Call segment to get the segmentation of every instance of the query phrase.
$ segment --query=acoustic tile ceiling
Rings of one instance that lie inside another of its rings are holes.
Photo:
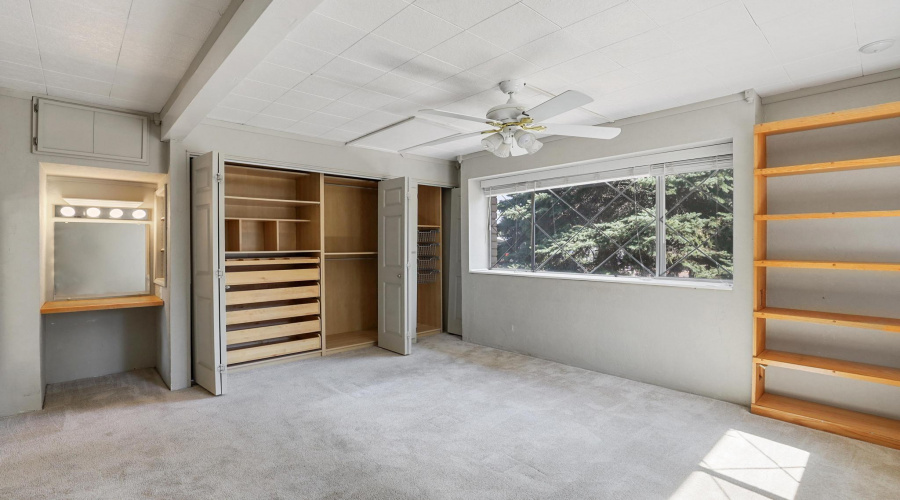
[[[0,0],[0,87],[46,94],[97,104],[150,112],[160,111],[198,51],[228,5],[230,0]]]
[[[532,105],[571,88],[592,95],[595,102],[550,121],[584,124],[597,124],[755,88],[763,96],[900,67],[900,46],[876,55],[861,55],[857,49],[865,43],[886,38],[900,38],[900,0],[325,0],[210,114],[209,118],[345,142],[407,118],[423,108],[436,108],[479,116],[506,98],[495,86],[502,80],[523,77],[528,86],[521,100]],[[478,130],[479,124],[431,117],[407,121],[382,139],[371,138],[357,144],[395,151],[460,131]],[[444,159],[479,149],[477,139],[412,151]]]

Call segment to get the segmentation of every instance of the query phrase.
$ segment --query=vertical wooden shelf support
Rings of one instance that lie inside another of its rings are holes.
[[[892,271],[897,268],[891,264],[869,263],[838,263],[769,261],[767,254],[767,231],[769,222],[780,224],[802,219],[900,215],[900,211],[882,212],[851,212],[824,214],[796,214],[781,216],[768,214],[767,182],[769,177],[793,175],[812,175],[832,172],[897,166],[900,162],[898,157],[870,158],[837,162],[767,168],[767,136],[900,117],[900,101],[881,105],[813,116],[759,124],[754,128],[754,218],[753,319],[751,409],[753,413],[894,448],[900,449],[900,421],[767,393],[765,389],[765,367],[769,365],[891,385],[900,384],[900,369],[876,366],[784,352],[766,350],[766,320],[788,320],[893,331],[900,323],[899,319],[869,317],[821,312],[766,308],[767,268],[772,267],[803,267],[807,268],[882,271]]]

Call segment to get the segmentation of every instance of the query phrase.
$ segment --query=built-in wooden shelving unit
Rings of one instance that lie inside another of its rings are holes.
[[[754,205],[754,270],[753,371],[751,403],[751,412],[817,429],[900,449],[900,421],[768,393],[765,389],[765,367],[773,366],[900,387],[900,369],[896,368],[767,349],[766,344],[766,325],[768,320],[780,320],[869,329],[900,333],[900,319],[766,307],[767,269],[774,268],[821,269],[900,272],[900,263],[887,263],[767,260],[767,223],[796,220],[889,217],[900,217],[900,210],[861,211],[793,214],[768,214],[767,179],[771,177],[812,174],[900,166],[900,156],[893,156],[767,168],[767,136],[900,117],[900,101],[882,105],[762,124],[755,126]]]
[[[418,338],[439,333],[443,330],[442,299],[442,264],[443,260],[442,231],[442,188],[432,186],[420,185],[418,189],[417,273],[417,301],[416,332]]]
[[[378,337],[378,286],[377,282],[378,270],[378,218],[378,181],[332,176],[324,176],[324,261],[325,355],[334,354],[354,349],[376,345]]]
[[[225,188],[226,322],[227,364],[231,365],[290,355],[321,353],[323,347],[321,267],[320,251],[322,247],[322,174],[269,169],[226,164],[225,169]]]

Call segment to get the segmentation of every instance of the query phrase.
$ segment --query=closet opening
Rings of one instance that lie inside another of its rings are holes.
[[[445,248],[444,195],[449,196],[449,190],[439,187],[419,184],[418,189],[418,199],[417,256],[416,338],[432,335],[445,331],[444,318],[444,277],[446,273],[444,260]]]

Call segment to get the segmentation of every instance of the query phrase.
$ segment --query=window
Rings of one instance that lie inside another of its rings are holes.
[[[733,275],[732,238],[733,212],[733,178],[730,154],[644,166],[644,173],[633,174],[640,169],[629,168],[630,175],[622,178],[621,171],[602,172],[608,180],[572,182],[573,177],[548,179],[485,189],[489,205],[489,268],[538,273],[566,273],[663,279],[692,279],[730,281]]]

